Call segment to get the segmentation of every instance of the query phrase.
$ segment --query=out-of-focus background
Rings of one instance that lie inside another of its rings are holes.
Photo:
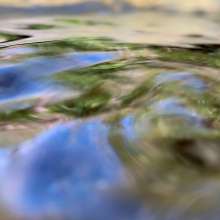
[[[218,0],[186,0],[182,1],[176,0],[52,0],[1,0],[0,3],[1,6],[17,6],[21,7],[38,6],[44,5],[49,6],[58,6],[67,4],[71,4],[75,5],[79,4],[92,5],[97,4],[104,5],[112,7],[114,9],[119,9],[122,7],[127,6],[127,8],[143,9],[148,8],[162,8],[181,11],[196,11],[209,12],[216,11],[220,10],[220,1]]]

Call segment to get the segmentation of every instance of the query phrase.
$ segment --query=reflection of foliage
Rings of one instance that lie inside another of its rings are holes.
[[[52,107],[51,108],[52,111],[58,112],[66,114],[81,116],[84,116],[96,113],[100,111],[106,106],[109,101],[111,97],[111,95],[106,91],[100,87],[96,87],[88,91],[80,97],[73,100],[70,100],[63,103],[58,104]]]
[[[197,79],[203,81],[206,89],[196,89],[188,85],[184,84],[183,80],[165,81],[159,85],[155,83],[155,79],[158,75],[158,70],[151,75],[145,74],[144,79],[141,83],[133,89],[135,83],[133,84],[132,91],[128,89],[129,92],[121,98],[122,105],[120,106],[122,111],[117,114],[115,122],[112,122],[112,132],[109,137],[110,142],[126,165],[132,170],[132,174],[137,175],[136,179],[144,196],[148,193],[160,195],[160,200],[164,195],[166,202],[172,200],[171,195],[176,195],[176,199],[180,199],[178,186],[183,192],[185,185],[192,183],[193,179],[198,177],[200,170],[204,174],[216,169],[219,173],[220,164],[211,158],[213,154],[220,155],[220,150],[219,146],[220,138],[220,117],[220,91],[219,82],[203,76],[192,74]],[[100,113],[108,107],[112,97],[109,91],[105,86],[105,81],[118,79],[117,72],[123,70],[130,70],[133,64],[143,68],[142,64],[130,59],[128,62],[124,60],[115,62],[109,62],[82,69],[63,72],[55,75],[55,80],[69,87],[79,89],[83,93],[80,97],[50,106],[49,109],[53,112],[57,112],[68,115],[82,117]],[[34,46],[39,48],[42,55],[55,55],[64,53],[75,50],[80,51],[112,51],[121,48],[136,49],[141,48],[141,45],[120,43],[108,38],[71,38],[63,40],[44,43],[35,43]],[[208,66],[218,68],[220,67],[220,54],[217,50],[210,52],[204,52],[200,50],[194,50],[175,48],[153,48],[158,54],[160,60]],[[189,123],[189,118],[173,113],[163,115],[158,112],[150,105],[171,97],[177,97],[183,107],[189,111],[199,113],[192,116],[199,118],[199,122],[194,127],[193,120]],[[137,134],[138,138],[134,141],[124,136],[120,122],[121,118],[117,116],[128,109],[130,109],[126,107],[138,102],[138,106],[133,105],[131,109],[132,113],[136,112],[134,130]],[[0,113],[0,121],[22,120],[29,119],[33,120],[33,114],[31,109]],[[81,24],[81,21],[75,20],[70,21],[76,24]],[[32,29],[42,29],[42,26],[36,26]],[[9,39],[9,36],[2,35],[3,38]],[[173,74],[178,75],[178,71]],[[146,119],[146,123],[142,122]]]
[[[147,79],[145,78],[141,84],[140,84],[127,94],[122,97],[121,96],[122,105],[125,106],[129,105],[136,101],[137,101],[142,97],[149,97],[147,96],[151,95],[151,90],[155,87],[154,83],[154,79],[158,72],[156,71],[157,72],[153,72],[148,75]]]
[[[104,21],[86,20],[85,19],[81,20],[83,19],[71,18],[66,18],[64,19],[59,19],[58,21],[64,22],[65,24],[76,25],[86,25],[90,26],[99,25],[105,25],[112,26],[114,25],[110,22]]]
[[[55,55],[76,50],[79,51],[105,51],[116,50],[113,43],[110,39],[105,39],[89,38],[83,37],[85,38],[70,38],[62,40],[49,42],[43,43],[34,44],[32,45],[37,47],[42,50],[41,51],[42,54],[51,55]]]
[[[3,41],[13,41],[24,38],[29,37],[24,35],[9,34],[11,33],[0,32],[0,42]]]
[[[36,30],[46,30],[54,28],[54,25],[46,24],[31,24],[26,27],[27,29]]]
[[[40,53],[44,55],[54,55],[61,54],[66,52],[70,52],[75,50],[78,51],[115,51],[121,49],[143,49],[143,44],[121,43],[113,40],[113,39],[105,37],[101,38],[83,37],[76,37],[74,38],[68,38],[63,40],[48,42],[31,44],[34,46],[40,49]]]
[[[25,120],[34,119],[33,114],[31,109],[24,109],[20,110],[12,111],[2,112],[0,114],[0,121],[12,121],[16,120],[15,121]]]
[[[128,105],[134,102],[138,102],[142,98],[146,101],[150,103],[168,98],[173,96],[178,97],[186,104],[189,109],[195,109],[199,113],[205,118],[215,120],[219,120],[220,110],[220,101],[219,97],[220,91],[219,86],[219,82],[208,78],[209,77],[199,76],[197,77],[204,82],[207,87],[204,91],[198,92],[188,86],[184,85],[182,81],[167,82],[161,85],[155,86],[154,80],[157,75],[153,75],[148,79],[128,94],[122,97],[122,105]]]
[[[200,50],[193,50],[182,48],[159,48],[159,47],[155,49],[158,53],[160,61],[161,60],[175,62],[191,63],[197,65],[204,65],[212,67],[219,68],[220,66],[220,53],[218,50],[213,52],[206,51]]]
[[[147,94],[147,93],[150,89],[150,87],[148,83],[149,82],[146,82],[140,85],[128,94],[123,97],[122,98],[122,104],[124,105],[128,105],[130,104],[134,101],[143,96]]]
[[[94,66],[78,70],[65,72],[63,73],[58,74],[55,76],[57,80],[64,83],[65,85],[70,86],[75,88],[77,87],[81,89],[90,89],[100,84],[105,80],[107,79],[118,78],[113,73],[121,70],[127,67],[127,62],[123,61],[118,61],[120,62],[114,62],[96,65]]]
[[[173,115],[165,116],[159,114],[149,109],[148,111],[139,113],[135,115],[135,119],[132,128],[134,139],[124,135],[128,128],[121,124],[119,118],[112,122],[112,129],[109,137],[109,141],[132,174],[134,175],[139,187],[137,189],[143,199],[149,198],[149,194],[155,199],[164,199],[166,205],[168,200],[172,205],[179,200],[181,194],[181,202],[186,190],[195,183],[195,187],[198,187],[195,181],[199,178],[214,174],[219,174],[220,166],[220,157],[218,156],[220,152],[219,146],[220,136],[218,130],[202,127],[194,126],[181,120]],[[188,190],[186,198],[190,197],[190,193]]]
[[[201,81],[206,85],[205,89],[200,90],[192,88],[187,83],[183,83],[183,80],[175,81],[166,81],[161,84],[154,84],[158,74],[151,76],[151,77],[136,88],[129,94],[122,99],[124,105],[131,104],[139,101],[142,110],[137,113],[133,132],[139,137],[133,141],[129,141],[120,130],[123,129],[117,124],[120,119],[117,119],[113,128],[113,134],[110,138],[112,145],[114,146],[124,162],[128,165],[134,174],[138,176],[139,182],[145,185],[151,181],[152,175],[159,181],[166,186],[171,184],[162,173],[167,174],[168,170],[172,170],[174,176],[181,186],[182,175],[184,175],[187,181],[199,174],[200,169],[207,173],[220,171],[220,157],[215,155],[219,155],[220,151],[219,147],[220,135],[219,130],[220,126],[219,119],[220,111],[219,86],[219,82],[204,76],[194,75],[190,75]],[[180,103],[180,107],[170,106],[166,108],[165,113],[159,109],[155,109],[152,104],[156,104],[161,101],[166,100],[174,96]],[[192,172],[187,174],[189,167],[193,167]],[[175,190],[175,185],[170,186]],[[179,170],[183,174],[178,175]],[[174,76],[179,74],[174,72]],[[183,111],[181,114],[181,105]],[[151,184],[147,187],[151,188]]]
[[[116,133],[113,138],[114,146],[118,147],[120,152],[124,152],[123,158],[131,164],[132,156],[134,161],[143,165],[143,169],[152,164],[156,165],[155,161],[150,161],[151,155],[153,160],[160,158],[158,162],[167,163],[171,162],[181,167],[179,159],[184,160],[184,163],[192,162],[197,165],[208,168],[220,170],[220,159],[217,161],[206,154],[206,146],[209,146],[210,150],[219,154],[218,145],[220,139],[219,126],[220,103],[219,96],[219,82],[204,76],[194,75],[190,75],[182,80],[176,80],[172,81],[166,80],[160,84],[155,84],[158,74],[152,76],[146,81],[133,90],[133,91],[122,99],[124,104],[129,104],[137,100],[142,97],[141,103],[142,109],[137,118],[137,124],[134,128],[134,133],[138,126],[138,133],[139,137],[135,143],[130,143],[126,140],[123,140],[123,135],[119,136],[121,127],[117,132],[113,129]],[[167,105],[165,111],[152,107],[157,103],[173,97],[178,100],[180,104],[174,105]],[[205,88],[200,90],[190,86],[185,81],[194,79],[204,83]],[[182,73],[173,73],[174,78]],[[159,76],[165,75],[167,73],[163,73]],[[129,149],[133,147],[135,146],[134,150]],[[167,151],[164,154],[163,150]],[[167,160],[165,155],[168,155]],[[155,152],[156,148],[158,152]]]

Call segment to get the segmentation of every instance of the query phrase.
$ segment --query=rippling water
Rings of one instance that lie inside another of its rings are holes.
[[[162,12],[152,13],[141,13],[102,15],[22,17],[15,19],[2,18],[0,32],[0,128],[0,202],[2,220],[101,220],[105,219],[110,220],[174,220],[219,219],[220,211],[218,206],[220,195],[220,182],[219,178],[220,166],[220,124],[219,120],[220,108],[220,83],[219,70],[220,66],[219,15],[178,14]]]

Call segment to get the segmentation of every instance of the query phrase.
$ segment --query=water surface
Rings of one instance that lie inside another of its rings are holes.
[[[214,14],[202,16],[197,14],[171,13],[162,12],[152,13],[103,14],[102,15],[21,17],[16,19],[3,19],[0,30],[0,147],[0,186],[2,220],[50,220],[94,220],[110,219],[143,220],[219,219],[220,210],[218,206],[220,195],[219,179],[220,165],[220,125],[219,121],[220,105],[220,84],[219,71],[220,65],[219,16]]]

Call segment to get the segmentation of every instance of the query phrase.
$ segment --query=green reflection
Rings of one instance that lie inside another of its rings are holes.
[[[99,38],[85,37],[71,37],[73,38],[69,38],[62,40],[53,41],[49,42],[37,43],[32,44],[32,46],[37,48],[41,51],[37,54],[48,55],[56,55],[68,52],[75,51],[115,51],[128,49],[133,50],[143,49],[145,45],[133,43],[124,43],[118,42],[110,38],[106,37]]]
[[[85,116],[98,113],[99,112],[103,110],[107,105],[111,98],[111,95],[101,87],[98,86],[88,91],[78,98],[61,103],[52,107],[51,108],[52,111],[70,115],[81,116]]]
[[[165,48],[167,47],[161,48],[157,47],[156,50],[159,56],[159,59],[165,61],[177,62],[184,63],[190,63],[196,65],[202,65],[218,68],[220,67],[220,54],[219,50],[213,51],[200,50],[181,48]]]
[[[70,18],[64,18],[66,19],[62,18],[64,19],[57,19],[57,20],[62,22],[68,25],[68,24],[71,25],[86,25],[90,26],[101,25],[113,26],[114,24],[112,22],[96,20],[88,20],[84,19]]]
[[[127,61],[118,61],[120,62],[115,62],[102,64],[93,66],[88,68],[85,68],[73,71],[63,72],[55,76],[55,79],[62,83],[63,83],[67,86],[74,87],[72,88],[86,89],[90,89],[99,85],[108,79],[116,79],[118,78],[116,74],[113,73],[115,73],[126,68],[128,64]]]
[[[35,30],[47,30],[51,29],[55,27],[54,25],[47,24],[43,24],[37,23],[39,24],[31,24],[26,27],[26,29]]]
[[[35,117],[32,110],[30,109],[21,109],[23,110],[19,110],[13,111],[14,110],[4,112],[0,112],[0,121],[3,122],[19,121],[34,120]]]
[[[0,32],[0,42],[14,41],[17,40],[24,38],[26,38],[29,36],[21,35],[12,34],[4,32]]]

